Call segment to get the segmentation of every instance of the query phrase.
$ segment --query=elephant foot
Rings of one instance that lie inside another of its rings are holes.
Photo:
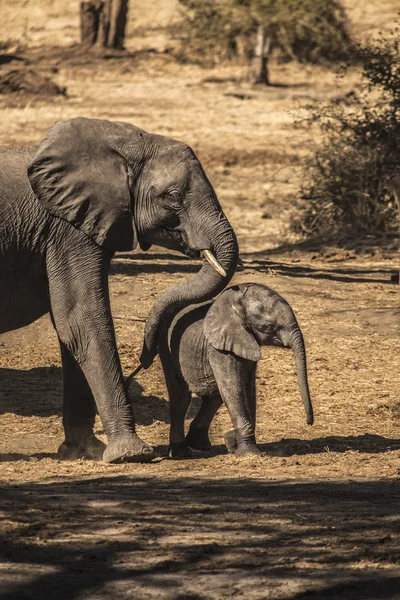
[[[234,451],[235,456],[239,456],[237,457],[244,456],[249,454],[258,455],[262,455],[262,453],[255,444],[240,444]]]
[[[233,453],[235,452],[237,448],[237,444],[236,433],[234,429],[230,430],[224,434],[224,438],[225,444],[229,453]]]
[[[103,453],[106,447],[106,445],[92,434],[82,441],[78,442],[73,442],[69,440],[65,440],[58,449],[58,456],[59,460],[75,460],[83,458],[90,460],[102,460]]]
[[[191,449],[190,449],[185,441],[181,442],[171,442],[168,449],[168,457],[173,459],[184,458],[189,458],[193,457],[193,453]]]
[[[245,441],[239,439],[239,444],[237,438],[236,431],[233,429],[225,433],[224,436],[225,443],[229,453],[233,453],[237,456],[243,456],[249,454],[261,455],[262,453],[258,448],[253,440]]]
[[[208,428],[189,428],[188,432],[185,439],[186,445],[196,450],[206,451],[210,450],[212,446],[209,437],[208,432]]]
[[[103,454],[103,461],[107,463],[138,462],[150,462],[155,457],[155,453],[154,449],[143,441],[136,435],[132,435],[131,438],[119,440],[109,442]]]

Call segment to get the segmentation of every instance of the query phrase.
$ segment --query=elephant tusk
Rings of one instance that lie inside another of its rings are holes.
[[[227,277],[227,273],[217,260],[213,254],[210,250],[203,250],[201,253],[203,256],[216,271],[223,277]]]

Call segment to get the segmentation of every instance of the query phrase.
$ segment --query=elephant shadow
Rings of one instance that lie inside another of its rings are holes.
[[[258,444],[261,451],[274,456],[288,457],[298,455],[317,454],[331,452],[344,453],[348,451],[357,451],[361,453],[369,453],[374,454],[400,450],[400,439],[388,438],[379,435],[366,433],[358,436],[330,436],[318,438],[310,440],[303,440],[295,438],[289,438],[283,439],[277,442]]]
[[[131,403],[137,424],[145,426],[151,425],[155,421],[160,421],[170,425],[170,412],[169,403],[166,399],[151,395],[144,394],[144,388],[137,380],[133,379],[130,383],[128,389],[128,396]],[[186,417],[187,421],[193,419],[199,410],[201,405],[201,399],[193,395]]]
[[[22,416],[32,416],[47,417],[55,415],[62,416],[62,367],[50,366],[48,367],[39,367],[26,370],[3,368],[0,369],[0,414],[10,413]]]
[[[127,392],[128,392],[128,397],[131,403],[137,424],[145,426],[151,425],[155,421],[160,421],[166,423],[170,423],[169,412],[169,404],[164,398],[160,398],[152,395],[148,395],[144,394],[144,387],[135,379],[130,382]]]
[[[57,366],[39,367],[26,370],[5,368],[0,368],[0,414],[9,413],[25,417],[36,416],[41,417],[62,416],[62,368]],[[132,380],[128,390],[128,395],[134,411],[136,422],[140,425],[150,425],[156,420],[169,423],[169,410],[168,403],[165,399],[143,394],[144,389],[137,380]]]

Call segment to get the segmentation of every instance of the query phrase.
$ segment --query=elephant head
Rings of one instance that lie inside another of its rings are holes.
[[[138,244],[145,251],[153,244],[180,251],[190,257],[205,257],[202,268],[197,275],[171,288],[159,299],[147,322],[142,365],[148,367],[156,353],[161,322],[173,311],[213,297],[224,288],[234,273],[238,258],[238,248],[235,235],[221,208],[214,191],[193,151],[185,144],[157,135],[147,133],[129,124],[82,118],[76,118],[68,121],[57,122],[40,145],[28,169],[28,174],[32,189],[43,206],[53,215],[67,221],[80,230],[111,255],[116,251],[132,250]]]
[[[303,336],[293,311],[290,306],[278,293],[266,286],[258,284],[242,284],[228,289],[214,302],[207,314],[204,324],[204,333],[209,343],[217,349],[231,352],[247,360],[258,361],[261,357],[260,346],[277,346],[291,348],[294,353],[301,396],[304,404],[308,424],[313,424],[314,419],[308,384],[305,346]]]

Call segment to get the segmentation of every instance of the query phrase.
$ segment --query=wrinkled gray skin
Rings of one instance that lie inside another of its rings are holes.
[[[220,207],[214,191],[193,151],[183,143],[145,132],[128,124],[78,118],[54,124],[38,147],[0,148],[0,333],[27,325],[49,311],[60,341],[63,369],[64,418],[65,440],[58,451],[61,458],[102,457],[106,462],[148,460],[153,457],[153,449],[136,436],[134,415],[124,386],[109,303],[108,274],[111,259],[115,251],[130,250],[139,244],[144,251],[154,244],[180,251],[191,257],[199,257],[202,249],[210,249],[228,274],[224,278],[205,262],[197,275],[168,290],[159,300],[157,317],[151,321],[146,337],[142,357],[143,366],[150,365],[157,351],[160,324],[171,306],[180,308],[199,301],[208,300],[223,289],[235,270],[238,254],[236,238]],[[92,434],[97,405],[108,440],[107,448]]]
[[[172,322],[172,326],[164,328],[161,335],[159,352],[163,367],[170,401],[171,419],[169,457],[191,456],[191,449],[208,450],[211,446],[208,433],[211,422],[217,410],[224,402],[228,409],[234,428],[224,436],[229,451],[239,455],[250,453],[259,453],[255,439],[256,409],[256,363],[261,357],[260,346],[275,346],[291,348],[294,353],[301,396],[305,407],[308,425],[313,423],[313,413],[307,379],[306,356],[303,336],[291,307],[278,293],[264,285],[248,283],[226,289],[216,300],[179,314]],[[185,438],[184,421],[192,393],[198,394],[202,400],[200,410],[192,422]]]

